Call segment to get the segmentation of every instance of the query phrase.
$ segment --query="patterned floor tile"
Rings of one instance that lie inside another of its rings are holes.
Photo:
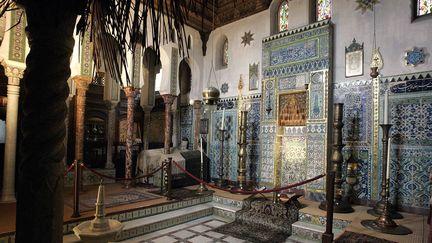
[[[193,243],[206,243],[213,242],[213,239],[203,236],[199,236],[195,237],[191,239],[187,240]]]
[[[211,228],[204,225],[199,225],[195,226],[189,229],[200,233],[207,231],[212,229]]]
[[[163,236],[152,240],[152,242],[157,243],[173,243],[177,241],[177,240],[169,236]]]
[[[224,222],[216,220],[213,220],[204,224],[213,228],[219,227],[220,226],[226,223],[224,223]]]
[[[231,236],[228,237],[223,239],[225,241],[229,243],[242,243],[247,242],[241,239],[236,238]]]
[[[186,230],[182,230],[172,234],[173,236],[183,239],[189,238],[196,235],[196,233]]]
[[[226,235],[212,231],[208,231],[210,232],[206,232],[205,235],[215,238],[220,238]]]

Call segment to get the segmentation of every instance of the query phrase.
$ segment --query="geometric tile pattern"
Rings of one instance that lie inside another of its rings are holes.
[[[170,79],[170,93],[174,95],[177,95],[177,86],[178,78],[177,80],[178,64],[178,48],[172,47],[171,52],[171,67],[170,74],[171,72]]]
[[[225,110],[224,138],[223,151],[223,177],[228,180],[237,181],[237,109],[231,109],[229,110]],[[218,174],[219,170],[218,171],[220,160],[220,134],[219,130],[221,126],[222,115],[222,111],[218,110],[211,113],[211,131],[210,152],[209,156],[210,160],[210,172],[211,178],[219,178]]]
[[[144,241],[140,241],[140,243],[181,243],[179,242],[196,243],[218,242],[225,243],[240,243],[246,241],[239,239],[230,236],[215,232],[214,229],[227,223],[216,219],[209,219],[209,220],[189,226],[184,227],[162,235],[159,235]]]
[[[331,33],[331,25],[328,20],[310,25],[297,29],[278,34],[264,39],[262,52],[263,98],[261,124],[261,183],[268,184],[279,183],[283,185],[317,176],[325,172],[326,162],[328,91],[331,79],[328,78],[328,70],[331,59],[330,51]],[[305,107],[304,118],[305,124],[295,123],[276,124],[276,115],[279,116],[282,106],[279,98],[287,90],[297,92],[306,91],[306,100],[300,103],[309,105]],[[324,188],[324,180],[320,179],[307,185],[306,190],[321,192]],[[309,90],[305,90],[305,83],[309,83]],[[300,129],[291,129],[296,127]]]
[[[26,15],[23,10],[11,11],[11,21],[13,24],[18,23],[10,31],[10,37],[9,60],[15,61],[23,63],[25,62],[26,53],[26,44],[25,31]]]
[[[180,107],[180,138],[183,139],[187,139],[188,141],[188,149],[192,149],[194,140],[193,137],[193,107],[189,105],[190,106],[184,106]]]
[[[304,165],[306,157],[306,138],[305,134],[301,134],[291,135],[286,134],[282,139],[282,160],[281,181],[282,185],[298,182],[306,179],[306,169]]]

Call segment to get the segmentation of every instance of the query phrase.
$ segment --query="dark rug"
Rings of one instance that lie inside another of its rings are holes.
[[[131,191],[126,191],[115,193],[111,193],[105,194],[105,208],[112,207],[132,203],[161,198],[161,196],[142,191],[130,190]],[[96,194],[92,196],[88,196],[80,197],[80,202],[79,206],[81,211],[91,211],[95,209],[96,198],[97,196]],[[73,207],[73,202],[67,201],[66,200],[66,204],[71,207]]]
[[[240,221],[234,221],[234,222],[223,225],[213,231],[227,235],[233,236],[233,237],[245,240],[249,242],[258,243],[280,243],[285,242],[287,238],[291,235],[280,231],[269,228],[263,228],[263,226],[258,224],[252,224],[244,223]]]
[[[345,231],[342,235],[335,240],[336,243],[395,243],[397,242],[390,241],[383,239],[378,238],[371,236],[359,233],[352,232],[348,231]]]
[[[298,203],[296,199],[290,200],[285,203],[274,203],[270,200],[263,198],[248,198],[243,201],[242,209],[236,212],[234,222],[222,226],[215,229],[214,231],[252,242],[257,243],[265,242],[270,243],[278,243],[285,242],[286,238],[290,236],[292,228],[292,224],[298,220]]]

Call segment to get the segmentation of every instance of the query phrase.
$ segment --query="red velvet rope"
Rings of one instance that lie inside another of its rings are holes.
[[[212,188],[218,189],[224,191],[232,193],[246,194],[250,194],[267,193],[276,192],[289,189],[295,187],[303,185],[319,179],[324,177],[325,175],[326,174],[322,174],[309,179],[282,187],[276,187],[272,189],[262,190],[247,191],[245,190],[235,190],[222,188],[208,183],[198,178],[179,165],[176,161],[172,161],[177,167],[189,176],[195,180],[208,186]]]
[[[132,180],[136,180],[149,177],[156,173],[157,172],[163,167],[161,166],[159,167],[155,170],[148,174],[143,175],[138,177],[130,178],[118,178],[105,175],[93,169],[86,166],[82,163],[79,165],[83,167],[86,169],[87,169],[93,173],[101,177],[114,180],[125,181]]]
[[[76,162],[72,163],[64,173],[64,178],[74,167],[75,163]]]

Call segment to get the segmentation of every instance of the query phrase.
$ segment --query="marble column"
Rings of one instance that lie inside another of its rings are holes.
[[[106,101],[106,105],[108,109],[108,117],[106,133],[107,145],[107,159],[106,163],[105,168],[111,169],[114,168],[113,157],[113,143],[115,139],[115,135],[116,127],[115,129],[116,113],[116,109],[118,102],[116,101]]]
[[[125,177],[128,178],[132,178],[132,152],[133,140],[134,118],[134,99],[136,92],[136,90],[132,87],[125,87],[124,90],[125,94],[127,98],[127,127],[126,148],[125,171]],[[131,181],[127,180],[125,182],[125,187],[128,188],[130,187]]]
[[[149,127],[151,120],[151,112],[153,108],[154,107],[146,106],[142,106],[144,112],[144,116],[143,133],[143,148],[144,150],[148,150],[149,144],[149,136],[148,138],[149,131]]]
[[[23,76],[23,70],[18,69],[13,67],[5,66],[5,73],[8,78],[7,93],[7,103],[6,124],[5,145],[4,158],[3,179],[3,184],[1,202],[16,202],[15,193],[15,179],[16,157],[17,124],[18,115],[19,95],[20,86],[19,88],[20,78],[21,80]]]
[[[193,104],[194,114],[194,137],[193,148],[194,150],[198,150],[198,146],[200,137],[200,126],[201,114],[202,102],[199,100],[195,100]]]
[[[172,124],[171,113],[171,106],[176,98],[177,97],[171,94],[163,94],[162,97],[164,101],[165,107],[165,119],[164,138],[164,152],[165,154],[169,154],[171,153],[170,149],[171,137],[171,128]]]
[[[75,116],[75,159],[84,162],[83,159],[84,134],[85,112],[86,92],[88,89],[88,87],[92,80],[90,76],[82,75],[77,75],[72,78],[76,85],[76,93]]]

